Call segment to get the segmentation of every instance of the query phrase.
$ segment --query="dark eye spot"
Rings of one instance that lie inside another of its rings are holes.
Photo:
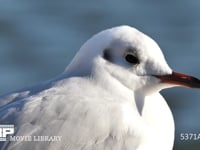
[[[139,59],[135,56],[132,54],[127,54],[125,57],[126,61],[131,64],[139,64]]]

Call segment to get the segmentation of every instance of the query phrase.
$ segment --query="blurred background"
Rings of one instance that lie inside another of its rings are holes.
[[[0,0],[0,94],[31,85],[46,80],[50,79],[63,72],[65,68],[83,43],[94,34],[104,29],[124,24],[136,27],[145,33],[149,35],[158,42],[163,51],[170,66],[175,70],[200,77],[200,1],[194,0],[170,0],[166,1],[150,0],[126,0],[122,1],[118,0],[86,0],[82,1],[72,0]],[[200,134],[200,91],[196,89],[177,88],[162,90],[162,94],[166,97],[167,101],[171,108],[174,116],[176,127],[176,137],[174,150],[200,150],[200,140],[193,140],[181,141],[180,133],[193,133]]]

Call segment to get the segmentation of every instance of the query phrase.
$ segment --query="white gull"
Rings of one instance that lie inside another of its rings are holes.
[[[200,84],[199,80],[190,76],[172,71],[166,62],[164,57],[159,47],[154,40],[132,27],[126,26],[120,26],[105,30],[95,35],[84,44],[63,74],[54,79],[26,89],[7,94],[1,96],[0,101],[0,124],[15,124],[15,136],[62,136],[61,141],[54,142],[18,141],[14,142],[10,141],[0,143],[2,149],[17,150],[37,149],[48,150],[145,150],[149,149],[156,150],[172,150],[174,141],[174,122],[172,114],[165,100],[159,93],[160,90],[178,85],[189,87],[199,88]]]

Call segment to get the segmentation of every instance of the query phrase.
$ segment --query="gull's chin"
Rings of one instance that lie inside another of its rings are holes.
[[[147,75],[142,75],[138,76],[140,81],[140,85],[139,83],[138,87],[136,87],[135,91],[137,91],[142,94],[145,95],[150,95],[154,93],[158,92],[163,89],[166,88],[168,88],[168,85],[162,84],[160,81],[160,79],[153,77],[155,76]]]

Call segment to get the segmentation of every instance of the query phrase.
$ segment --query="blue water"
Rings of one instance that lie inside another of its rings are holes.
[[[175,70],[200,77],[200,12],[200,1],[194,0],[161,1],[151,0],[147,1],[143,0],[126,0],[122,1],[118,0],[86,0],[82,1],[68,0],[59,0],[55,1],[51,0],[0,0],[0,93],[4,93],[16,89],[31,85],[54,77],[62,72],[83,43],[94,34],[106,28],[124,24],[133,26],[141,30],[156,40],[162,49],[170,66]],[[180,141],[180,133],[186,133],[191,132],[196,133],[200,133],[200,90],[177,88],[173,88],[162,92],[165,96],[174,114],[176,126],[176,141],[174,149],[179,150],[189,149],[196,150],[200,149],[200,141]]]

